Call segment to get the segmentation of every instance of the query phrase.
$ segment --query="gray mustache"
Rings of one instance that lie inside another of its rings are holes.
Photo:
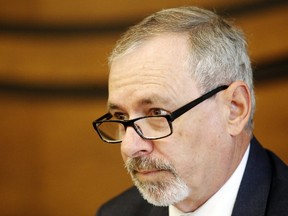
[[[163,170],[168,171],[176,175],[176,173],[175,169],[171,164],[160,159],[153,159],[149,157],[137,157],[135,158],[129,158],[125,163],[125,167],[130,174],[134,174],[138,171],[143,170]]]

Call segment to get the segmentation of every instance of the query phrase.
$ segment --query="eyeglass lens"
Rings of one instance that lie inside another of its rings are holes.
[[[155,139],[169,135],[171,133],[171,129],[169,123],[165,117],[163,116],[149,116],[147,117],[138,119],[134,122],[132,124],[133,127],[138,134],[142,137],[146,139]],[[99,126],[98,124],[98,128],[103,139],[107,141],[122,141],[123,136],[124,136],[126,131],[125,126],[124,127],[125,122],[113,121],[103,121]]]

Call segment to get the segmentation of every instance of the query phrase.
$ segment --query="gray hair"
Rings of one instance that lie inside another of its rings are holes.
[[[167,33],[179,33],[188,35],[188,38],[191,52],[189,54],[188,59],[191,64],[191,74],[201,91],[208,91],[220,85],[228,85],[237,80],[242,80],[248,85],[251,95],[252,110],[247,127],[253,129],[253,118],[255,107],[255,98],[253,88],[253,77],[250,60],[247,51],[247,46],[245,37],[242,31],[234,26],[229,22],[211,11],[194,7],[180,7],[176,8],[162,10],[151,15],[136,25],[131,27],[120,39],[117,43],[109,58],[109,66],[118,58],[132,51],[151,37]]]

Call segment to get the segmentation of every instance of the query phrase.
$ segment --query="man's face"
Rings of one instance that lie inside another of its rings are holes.
[[[233,147],[227,144],[227,137],[225,129],[225,120],[220,100],[221,92],[215,97],[205,101],[173,121],[173,135],[157,140],[146,140],[141,138],[132,127],[128,127],[125,135],[121,144],[122,157],[133,180],[146,200],[156,205],[163,205],[178,204],[190,202],[196,205],[206,200],[219,189],[231,173],[231,168],[228,162],[232,160]],[[111,114],[120,119],[130,119],[150,115],[168,114],[187,103],[195,99],[201,95],[189,71],[187,38],[183,36],[170,34],[152,38],[130,53],[114,61],[111,67],[109,82],[109,92],[108,107]]]

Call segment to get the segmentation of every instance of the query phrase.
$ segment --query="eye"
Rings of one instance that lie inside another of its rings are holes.
[[[153,108],[155,109],[151,109],[149,115],[155,116],[164,115],[165,115],[169,114],[167,111],[159,108]]]
[[[126,114],[118,112],[117,112],[113,114],[114,119],[120,120],[124,120],[129,118],[128,117]]]

